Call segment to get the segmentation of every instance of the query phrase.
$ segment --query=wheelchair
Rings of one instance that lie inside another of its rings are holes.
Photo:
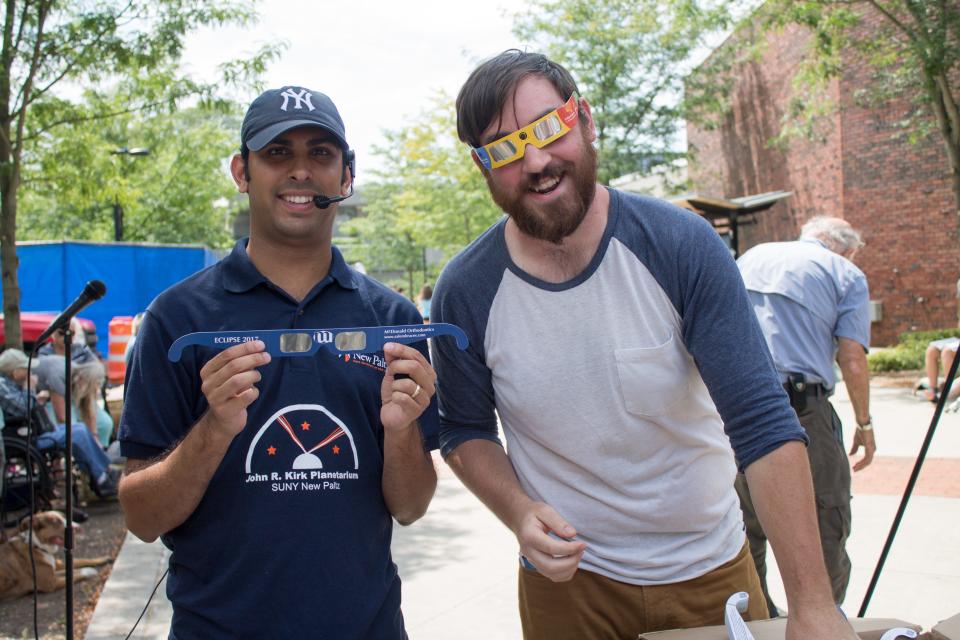
[[[34,511],[40,511],[54,508],[57,500],[63,496],[59,488],[64,485],[64,452],[59,449],[40,450],[33,441],[28,441],[26,423],[6,423],[2,430],[5,455],[2,464],[3,482],[0,497],[0,523],[4,527],[14,526],[21,518],[30,512],[32,484]],[[74,499],[78,497],[76,481],[74,483]],[[74,474],[79,473],[74,464]]]

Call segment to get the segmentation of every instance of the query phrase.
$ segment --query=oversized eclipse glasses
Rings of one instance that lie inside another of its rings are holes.
[[[168,359],[173,362],[179,361],[184,348],[192,345],[223,349],[246,342],[257,340],[263,341],[267,352],[274,357],[312,356],[322,347],[339,354],[370,353],[382,351],[386,342],[394,342],[408,344],[443,335],[453,336],[460,351],[466,349],[469,343],[466,333],[456,325],[444,323],[435,323],[427,325],[409,325],[345,328],[315,329],[292,329],[252,331],[197,332],[181,336],[168,349]]]
[[[527,144],[532,144],[538,148],[542,148],[568,133],[576,125],[578,114],[578,95],[574,92],[564,104],[544,116],[509,134],[485,145],[471,149],[487,170],[500,167],[523,157]]]

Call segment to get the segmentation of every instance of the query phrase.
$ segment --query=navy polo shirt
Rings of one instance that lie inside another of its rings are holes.
[[[400,581],[390,553],[392,519],[382,497],[383,439],[380,390],[385,364],[383,353],[342,357],[322,348],[315,357],[275,358],[260,370],[260,397],[249,406],[247,427],[234,439],[193,515],[161,539],[172,551],[167,591],[174,608],[171,638],[405,638],[400,605]],[[240,240],[228,257],[165,291],[148,307],[128,372],[120,436],[123,456],[150,460],[177,445],[208,407],[200,388],[200,369],[217,351],[189,346],[178,363],[169,362],[165,353],[175,339],[189,332],[308,328],[333,328],[421,323],[414,304],[378,282],[349,268],[334,246],[330,273],[299,303],[260,274],[246,254],[246,240]],[[420,421],[429,447],[436,441],[437,415],[435,399]],[[425,342],[414,346],[427,356]]]

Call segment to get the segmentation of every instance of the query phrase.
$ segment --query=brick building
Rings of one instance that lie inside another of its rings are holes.
[[[827,92],[836,108],[819,128],[817,141],[793,138],[788,147],[771,146],[795,92],[793,80],[810,43],[810,32],[795,26],[768,37],[761,56],[741,68],[731,99],[732,108],[719,128],[711,131],[688,125],[688,140],[693,156],[689,175],[695,192],[731,198],[779,190],[792,191],[793,196],[756,215],[754,224],[740,228],[740,250],[765,241],[794,239],[807,218],[820,214],[842,217],[863,233],[866,244],[854,260],[868,276],[872,300],[877,302],[883,319],[873,324],[873,344],[892,345],[900,332],[957,326],[957,284],[960,271],[957,206],[950,184],[950,167],[943,141],[936,133],[912,145],[896,126],[915,105],[906,97],[889,102],[881,108],[862,106],[859,94],[874,81],[871,67],[852,53],[844,57],[841,76],[830,83]],[[860,28],[875,31],[880,17],[867,15]],[[738,46],[736,34],[721,46]]]

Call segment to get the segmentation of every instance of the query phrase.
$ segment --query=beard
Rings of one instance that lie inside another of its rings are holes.
[[[490,172],[485,175],[493,201],[511,217],[521,232],[528,236],[558,245],[576,230],[582,222],[595,196],[597,172],[597,154],[591,143],[584,138],[584,150],[577,162],[553,161],[539,173],[527,175],[514,190],[505,190],[493,184]],[[524,203],[524,196],[530,192],[530,186],[546,178],[561,177],[573,179],[573,194],[569,197],[545,207]]]

